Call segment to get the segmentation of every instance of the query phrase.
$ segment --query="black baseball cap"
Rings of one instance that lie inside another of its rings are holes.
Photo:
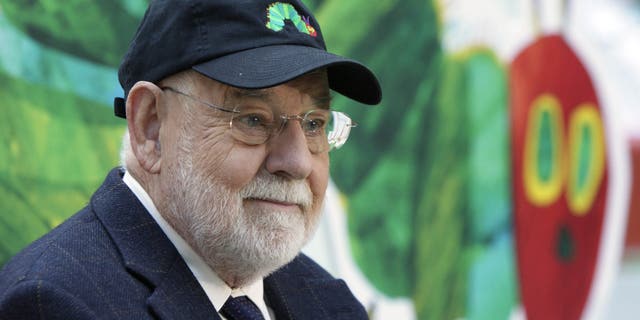
[[[330,88],[343,95],[364,104],[376,105],[381,101],[381,91],[379,83],[372,71],[359,62],[327,52],[319,24],[307,8],[300,1],[230,0],[154,0],[150,4],[120,66],[118,76],[126,96],[133,85],[139,81],[157,82],[168,76],[190,68],[210,78],[231,86],[248,89],[259,89],[279,85],[316,69],[326,68]],[[114,105],[116,116],[125,117],[125,99],[116,97]]]

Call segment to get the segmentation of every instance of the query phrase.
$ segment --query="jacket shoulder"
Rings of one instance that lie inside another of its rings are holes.
[[[117,250],[111,243],[108,235],[90,208],[86,207],[66,221],[26,247],[7,262],[0,273],[0,299],[6,296],[12,289],[30,281],[39,282],[45,282],[55,286],[72,291],[78,291],[92,282],[107,270],[114,270],[123,269],[119,260]]]
[[[98,318],[94,312],[79,298],[63,289],[44,280],[24,280],[16,283],[8,289],[0,300],[0,318],[5,319],[22,319],[26,320],[33,319],[94,319]]]
[[[123,189],[116,170],[112,172],[105,183],[93,196],[92,200],[87,206],[42,237],[35,241],[9,260],[0,272],[0,315],[15,308],[24,308],[35,303],[41,308],[47,300],[52,310],[58,305],[63,306],[65,302],[72,302],[73,308],[85,308],[104,318],[132,318],[141,319],[149,317],[145,302],[151,290],[148,283],[132,274],[111,234],[96,210],[96,199],[102,202],[102,210],[118,217],[127,215],[127,210],[115,211],[116,207],[129,205],[114,193],[114,186]],[[123,234],[133,234],[124,229]],[[129,243],[131,247],[135,248],[136,243]],[[28,297],[39,297],[35,301]]]
[[[343,280],[335,278],[317,263],[304,254],[300,254],[293,260],[265,279],[265,294],[269,304],[278,317],[286,319],[347,319],[351,320],[368,318],[366,311],[362,305],[353,294]]]
[[[23,249],[7,262],[0,273],[0,297],[2,294],[2,290],[12,285],[12,281],[15,282],[26,279],[38,279],[58,276],[62,276],[69,272],[73,272],[74,266],[80,266],[73,261],[81,261],[84,257],[99,250],[95,247],[104,247],[99,242],[104,233],[98,221],[89,209],[86,207],[46,234]]]

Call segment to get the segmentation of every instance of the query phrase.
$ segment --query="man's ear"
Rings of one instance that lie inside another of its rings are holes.
[[[161,165],[160,134],[161,123],[159,97],[162,93],[161,89],[151,82],[141,81],[135,84],[131,89],[127,97],[126,108],[126,115],[132,150],[139,163],[142,168],[150,173],[156,173],[160,172]]]

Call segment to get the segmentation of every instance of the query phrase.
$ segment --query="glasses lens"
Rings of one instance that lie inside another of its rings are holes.
[[[237,113],[231,118],[231,131],[235,139],[244,143],[251,145],[256,145],[264,143],[269,139],[274,132],[283,127],[284,121],[299,120],[305,135],[309,149],[313,153],[319,153],[328,151],[339,148],[345,143],[349,135],[351,127],[354,125],[350,118],[345,114],[341,112],[325,110],[312,110],[304,114],[304,116],[286,116],[282,118],[276,118],[271,110],[263,108],[253,108],[234,109]]]
[[[301,120],[301,125],[306,137],[309,148],[312,153],[318,153],[327,151],[331,148],[328,143],[326,131],[332,122],[332,113],[328,110],[312,110],[307,112]]]
[[[348,138],[350,133],[351,127],[355,126],[351,119],[345,114],[341,112],[335,111],[331,111],[331,120],[327,127],[327,142],[330,150],[337,149],[344,145]]]
[[[273,114],[270,110],[262,108],[254,108],[249,107],[235,110],[239,113],[235,113],[231,121],[231,130],[234,138],[244,143],[251,145],[255,145],[264,143],[269,139],[274,122],[274,118]]]

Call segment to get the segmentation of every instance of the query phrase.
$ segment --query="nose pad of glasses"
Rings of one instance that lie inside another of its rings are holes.
[[[289,121],[289,117],[285,115],[281,115],[281,120],[274,133],[275,134],[280,134],[284,129]]]
[[[286,127],[289,122],[289,120],[294,120],[299,123],[302,128],[302,124],[301,120],[303,120],[303,118],[297,115],[282,115],[280,116],[281,120],[279,125],[277,128],[274,133],[276,134],[280,134]]]
[[[285,152],[289,153],[287,157],[291,160],[296,159],[300,156],[300,152],[302,149],[311,151],[307,137],[301,124],[298,117],[287,116],[287,118],[282,117],[279,125],[273,128],[270,138],[272,151],[276,149],[278,153]],[[297,150],[292,155],[291,153],[293,150]]]

